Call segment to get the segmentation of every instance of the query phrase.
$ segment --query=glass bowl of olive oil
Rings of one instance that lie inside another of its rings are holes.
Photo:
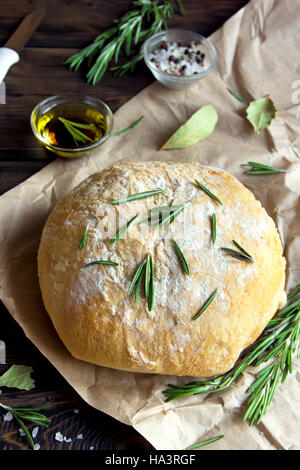
[[[68,158],[81,157],[89,154],[95,149],[101,145],[108,139],[112,132],[114,119],[113,114],[109,106],[97,97],[90,96],[78,97],[74,97],[52,96],[40,102],[33,110],[31,114],[31,125],[33,133],[39,142],[47,149],[59,156]]]

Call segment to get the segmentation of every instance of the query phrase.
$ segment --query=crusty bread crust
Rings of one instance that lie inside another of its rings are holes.
[[[144,162],[114,166],[90,177],[59,201],[47,220],[42,235],[38,256],[38,269],[41,290],[45,307],[62,341],[74,357],[92,363],[112,368],[136,372],[204,377],[226,372],[233,366],[242,351],[259,336],[280,305],[284,296],[285,264],[281,242],[274,223],[251,193],[235,177],[223,170],[203,166],[198,163]],[[142,287],[139,298],[135,303],[134,294],[128,295],[128,289],[139,264],[147,257],[149,252],[153,256],[155,293],[153,310],[149,311]],[[182,204],[186,207],[171,224],[158,229],[146,223],[138,224],[152,207]],[[110,203],[118,198],[154,189],[164,189],[163,193],[144,199],[117,205]],[[226,253],[221,247],[237,248],[231,243],[234,238],[254,259],[253,263],[237,259]],[[139,216],[118,241],[110,243],[117,230],[139,212]],[[185,273],[174,247],[173,238],[177,241],[188,263],[190,274]],[[217,288],[217,294],[213,301],[197,320],[191,320]],[[118,262],[118,266],[94,265],[87,268],[81,268],[89,262],[101,259]],[[224,203],[219,204],[196,185],[196,178]],[[212,244],[211,229],[211,216],[214,212],[217,220],[216,242]],[[85,249],[78,249],[87,225],[89,227]]]

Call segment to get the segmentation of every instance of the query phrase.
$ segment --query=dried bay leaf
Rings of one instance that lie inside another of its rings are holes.
[[[212,105],[208,105],[201,108],[197,111],[175,132],[161,148],[163,150],[184,148],[189,146],[195,144],[204,139],[212,133],[214,129],[218,119],[218,115],[215,109]]]
[[[261,132],[261,130],[269,126],[271,122],[276,116],[276,112],[277,110],[274,103],[270,97],[259,99],[251,102],[247,108],[246,111],[248,121],[251,123],[254,129],[257,134]]]
[[[4,374],[0,376],[0,388],[1,386],[16,388],[25,390],[29,390],[35,387],[35,382],[31,377],[31,373],[33,370],[31,367],[22,365],[12,365]]]

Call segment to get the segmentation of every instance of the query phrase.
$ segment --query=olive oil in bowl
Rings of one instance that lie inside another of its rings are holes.
[[[113,115],[109,107],[99,99],[91,97],[86,97],[81,101],[67,99],[60,97],[51,97],[41,103],[33,110],[31,118],[31,123],[33,131],[38,140],[49,150],[63,157],[77,157],[87,155],[95,148],[102,144],[111,134],[113,123]]]

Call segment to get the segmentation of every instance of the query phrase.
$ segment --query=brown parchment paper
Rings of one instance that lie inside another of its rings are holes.
[[[299,385],[300,377],[299,360],[284,385],[278,388],[273,401],[261,423],[250,427],[242,421],[247,388],[253,379],[253,371],[250,367],[231,388],[220,394],[190,397],[165,403],[162,392],[168,383],[186,383],[192,378],[128,373],[92,365],[72,358],[57,336],[43,306],[38,285],[36,255],[43,224],[56,201],[89,175],[117,162],[157,160],[195,161],[229,170],[256,195],[277,225],[284,245],[287,262],[287,289],[294,287],[300,280],[300,162],[299,158],[300,136],[300,0],[253,0],[230,19],[211,38],[218,52],[217,68],[198,84],[187,90],[180,91],[168,89],[155,82],[119,109],[115,116],[116,130],[124,128],[143,114],[145,118],[138,127],[120,137],[112,137],[90,157],[72,161],[58,159],[20,185],[0,197],[0,268],[1,298],[9,311],[30,339],[83,398],[92,406],[135,428],[157,449],[183,449],[201,440],[221,434],[226,435],[223,439],[200,450],[225,449],[246,450],[300,449],[300,400]],[[218,110],[219,119],[215,131],[205,141],[183,150],[157,151],[169,136],[199,108],[210,103]],[[278,107],[277,117],[268,129],[256,135],[245,117],[245,107],[228,93],[227,87],[239,92],[247,102],[270,94]],[[241,164],[251,160],[288,169],[286,174],[256,177],[245,176]]]

